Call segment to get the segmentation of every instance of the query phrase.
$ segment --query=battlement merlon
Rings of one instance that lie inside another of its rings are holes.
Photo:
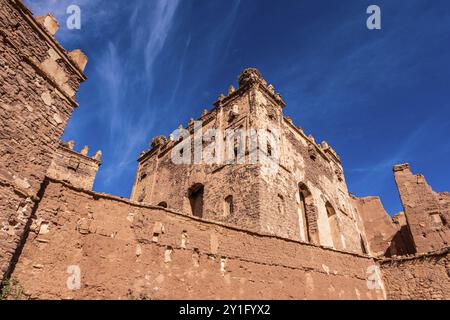
[[[75,141],[70,141],[68,142],[61,142],[58,148],[47,172],[47,176],[51,178],[66,182],[76,187],[88,190],[92,190],[95,177],[101,163],[102,152],[98,151],[93,157],[89,157],[88,153],[90,149],[86,146],[84,146],[79,153],[74,150]]]
[[[9,0],[24,16],[25,18],[36,31],[40,33],[46,40],[60,55],[63,60],[85,81],[88,78],[83,74],[87,61],[87,57],[83,54],[86,60],[83,59],[79,60],[78,54],[83,52],[78,49],[68,52],[58,43],[54,37],[59,28],[59,25],[55,17],[51,14],[45,15],[47,16],[34,17],[31,11],[19,0]],[[79,62],[83,61],[83,63]]]
[[[339,164],[341,164],[341,160],[339,156],[335,150],[325,141],[324,140],[320,146],[320,147],[322,150],[324,152],[329,156],[336,162]]]
[[[39,17],[34,17],[31,11],[19,0],[7,0],[21,15],[21,16],[34,31],[47,43],[48,47],[47,58],[43,61],[39,61],[24,48],[19,48],[13,39],[15,37],[14,33],[7,29],[0,30],[0,36],[4,38],[18,53],[18,55],[35,69],[37,73],[46,78],[65,99],[74,107],[79,107],[74,97],[79,86],[74,84],[84,82],[87,78],[84,73],[84,70],[88,60],[86,56],[82,51],[78,49],[68,52],[60,45],[54,37],[59,28],[59,25],[55,17],[51,14]]]
[[[266,80],[262,76],[259,70],[255,68],[246,68],[241,74],[238,79],[239,88],[236,91],[232,85],[230,88],[227,96],[221,95],[214,105],[217,108],[222,106],[235,97],[245,91],[254,86],[258,86],[262,90],[277,104],[283,109],[286,105],[280,94],[276,93],[273,85],[268,85]]]
[[[102,152],[103,151],[99,150],[95,153],[93,157],[89,157],[88,152],[89,154],[89,148],[88,146],[84,146],[79,153],[74,150],[75,145],[75,141],[71,140],[72,141],[65,142],[61,141],[60,144],[59,148],[63,149],[77,155],[78,156],[82,157],[87,160],[92,161],[96,163],[100,166],[101,164]]]
[[[403,163],[405,164],[401,164],[395,165],[393,168],[393,170],[394,174],[396,172],[406,171],[410,171],[410,165],[407,163]]]

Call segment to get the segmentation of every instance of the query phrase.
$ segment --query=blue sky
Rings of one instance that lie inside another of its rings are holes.
[[[283,97],[287,104],[284,112],[319,141],[327,140],[341,156],[350,192],[358,196],[379,195],[389,213],[394,214],[402,210],[392,173],[392,165],[409,161],[414,172],[423,173],[436,191],[450,190],[450,2],[446,0],[371,1],[355,0],[281,0],[222,0],[24,0],[37,16],[53,11],[62,26],[56,37],[68,51],[79,47],[88,55],[89,62],[85,72],[89,78],[77,94],[80,107],[74,113],[64,134],[64,140],[76,140],[78,151],[85,145],[89,146],[92,154],[100,148],[103,152],[103,162],[94,187],[96,191],[129,197],[134,179],[139,152],[147,148],[153,136],[170,133],[181,124],[186,124],[191,117],[197,118],[205,108],[210,109],[216,98],[230,86],[245,67],[256,66]],[[383,29],[370,31],[366,27],[366,8],[373,3],[381,7]],[[81,30],[68,30],[65,22],[68,16],[65,12],[70,3],[81,7]]]

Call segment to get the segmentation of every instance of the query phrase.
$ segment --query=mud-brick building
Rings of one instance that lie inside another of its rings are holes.
[[[136,179],[130,200],[92,191],[95,176],[101,163],[101,151],[90,157],[87,147],[76,153],[73,142],[63,143],[59,140],[76,105],[75,94],[86,77],[83,72],[88,58],[79,50],[67,51],[53,38],[59,26],[53,16],[36,17],[18,0],[0,0],[0,286],[19,294],[1,298],[42,299],[450,299],[449,225],[450,213],[450,194],[433,191],[423,176],[413,174],[408,164],[394,166],[394,174],[404,211],[391,218],[385,211],[378,197],[357,198],[348,192],[340,156],[325,142],[318,144],[290,119],[283,116],[284,100],[256,69],[247,69],[238,78],[237,89],[231,86],[227,96],[222,95],[211,109],[177,131],[184,134],[154,138],[149,149],[139,156]],[[206,163],[190,152],[188,146],[203,147],[212,154],[231,154],[227,161]],[[254,140],[251,134],[230,140],[223,136],[208,136],[207,132],[228,132],[262,132],[274,139]],[[267,161],[250,161],[255,153],[269,162],[271,170],[267,171]],[[193,161],[180,163],[173,160],[181,157]]]
[[[173,153],[183,151],[183,147],[177,146],[187,140],[159,137],[153,139],[152,148],[141,155],[135,184],[131,199],[135,201],[162,205],[179,211],[277,236],[352,252],[367,253],[360,219],[352,203],[347,187],[340,158],[325,141],[318,145],[311,135],[307,136],[303,130],[283,115],[284,102],[273,86],[267,83],[257,69],[247,69],[239,77],[237,91],[231,86],[228,96],[219,98],[210,112],[205,111],[197,122],[191,121],[186,130],[191,136],[192,145],[199,130],[202,147],[208,143],[206,135],[212,128],[225,139],[227,129],[233,132],[269,131],[277,133],[271,144],[261,153],[274,152],[274,172],[265,172],[263,162],[255,163],[250,160],[252,146],[248,138],[234,137],[233,146],[243,141],[242,158],[237,154],[233,161],[224,161],[208,165],[203,161],[195,161],[193,151],[190,164],[179,164],[173,160]],[[219,148],[226,149],[227,143],[223,143]],[[227,156],[226,150],[222,150],[223,159]],[[196,122],[202,127],[195,131]]]

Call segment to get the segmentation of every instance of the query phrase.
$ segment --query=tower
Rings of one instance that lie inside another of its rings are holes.
[[[26,236],[35,208],[46,186],[45,177],[60,144],[60,138],[72,113],[77,106],[76,93],[81,83],[86,80],[84,69],[88,59],[79,49],[68,52],[56,41],[55,36],[59,26],[55,18],[51,15],[35,18],[22,2],[17,0],[0,0],[0,125],[2,129],[0,136],[0,281],[11,272],[15,257]]]
[[[274,86],[267,83],[258,70],[249,67],[238,77],[238,89],[231,86],[227,96],[221,95],[211,111],[205,111],[197,121],[191,120],[186,129],[181,126],[169,138],[157,137],[153,139],[150,150],[143,152],[138,160],[138,170],[131,198],[133,201],[162,206],[203,219],[218,221],[243,228],[309,243],[357,252],[364,251],[357,213],[351,204],[339,156],[327,143],[317,144],[312,136],[308,136],[288,118],[283,115],[284,102],[280,94],[276,93]]]

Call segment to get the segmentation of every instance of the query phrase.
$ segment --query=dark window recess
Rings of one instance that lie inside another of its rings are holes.
[[[368,253],[366,247],[363,237],[360,235],[361,250],[363,254],[367,254]]]
[[[267,152],[268,156],[272,156],[272,147],[269,142],[268,144],[267,142]]]
[[[141,174],[140,177],[140,181],[144,180],[147,176],[147,172],[146,174],[145,172]]]
[[[188,193],[191,209],[192,215],[201,218],[203,217],[203,206],[204,186],[201,184],[196,184],[190,188]]]
[[[168,207],[167,202],[161,202],[157,205],[160,207],[167,208]]]
[[[224,200],[224,214],[225,216],[229,216],[229,215],[233,214],[234,210],[233,200],[233,196],[229,195]]]

